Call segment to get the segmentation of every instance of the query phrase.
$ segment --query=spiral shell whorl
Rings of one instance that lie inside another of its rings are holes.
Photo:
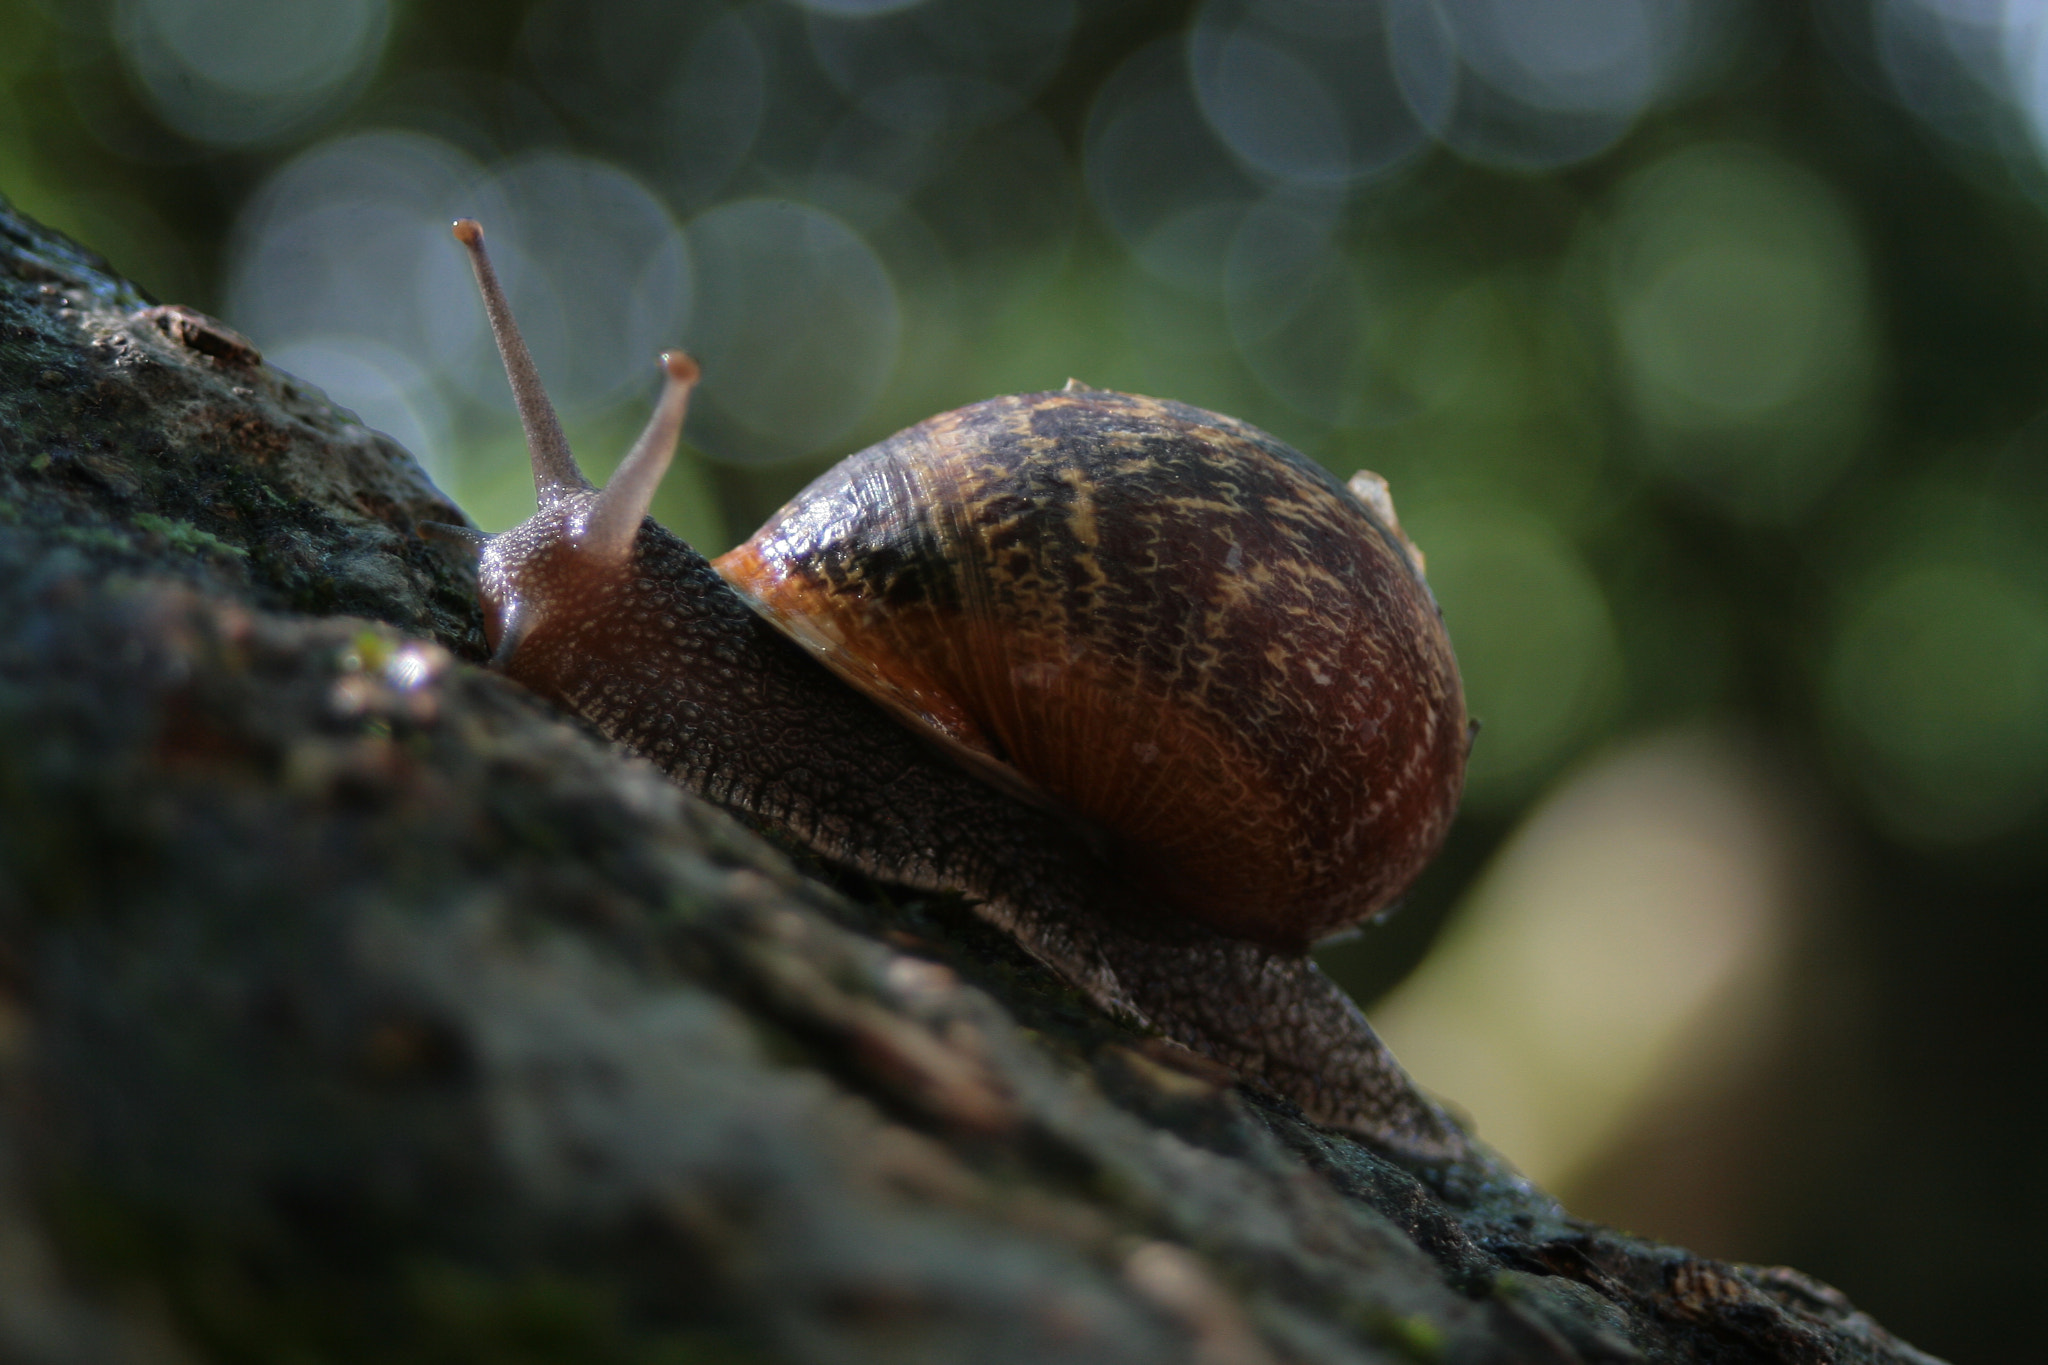
[[[969,765],[1082,817],[1142,884],[1220,932],[1293,950],[1363,919],[1396,897],[1439,845],[1456,805],[1467,735],[1457,671],[1436,609],[1399,536],[1315,464],[1251,426],[1177,403],[1086,389],[993,399],[930,419],[840,463],[716,566],[761,612],[855,684],[944,740]]]

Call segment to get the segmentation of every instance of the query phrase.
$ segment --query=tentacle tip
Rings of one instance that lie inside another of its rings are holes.
[[[451,230],[454,237],[465,246],[473,249],[481,246],[483,239],[483,231],[479,222],[469,218],[454,220]]]
[[[661,354],[660,361],[669,377],[674,381],[682,384],[693,385],[699,380],[701,373],[700,367],[694,359],[686,353],[679,351],[668,351]]]

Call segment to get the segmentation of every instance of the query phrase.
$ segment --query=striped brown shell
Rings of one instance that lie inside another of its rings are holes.
[[[1402,891],[1440,844],[1457,804],[1469,736],[1459,677],[1440,617],[1379,483],[1348,490],[1303,456],[1251,426],[1182,404],[1071,386],[1066,391],[998,398],[934,417],[849,458],[821,477],[716,567],[764,616],[846,678],[995,782],[1076,815],[1138,888],[1226,934],[1292,950],[1369,917]]]

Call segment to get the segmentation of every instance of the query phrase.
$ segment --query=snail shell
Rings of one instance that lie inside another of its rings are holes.
[[[1440,615],[1376,476],[1362,475],[1349,490],[1304,456],[1247,424],[1181,404],[1070,385],[1063,391],[993,399],[935,417],[841,461],[715,566],[762,615],[837,672],[995,783],[1078,818],[1129,882],[1223,934],[1295,952],[1382,909],[1409,884],[1443,839],[1458,801],[1469,734],[1458,673]]]

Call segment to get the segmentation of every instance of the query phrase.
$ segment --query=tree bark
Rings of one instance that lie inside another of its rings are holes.
[[[279,372],[219,323],[151,303],[87,252],[0,207],[0,1359],[28,1361],[971,1361],[1927,1362],[1827,1288],[1791,1270],[1722,1264],[1577,1221],[1502,1166],[1406,1167],[1236,1084],[1227,1071],[1095,1014],[959,904],[857,884],[791,856],[485,669],[467,557],[411,534],[414,522],[463,520],[404,451]]]

